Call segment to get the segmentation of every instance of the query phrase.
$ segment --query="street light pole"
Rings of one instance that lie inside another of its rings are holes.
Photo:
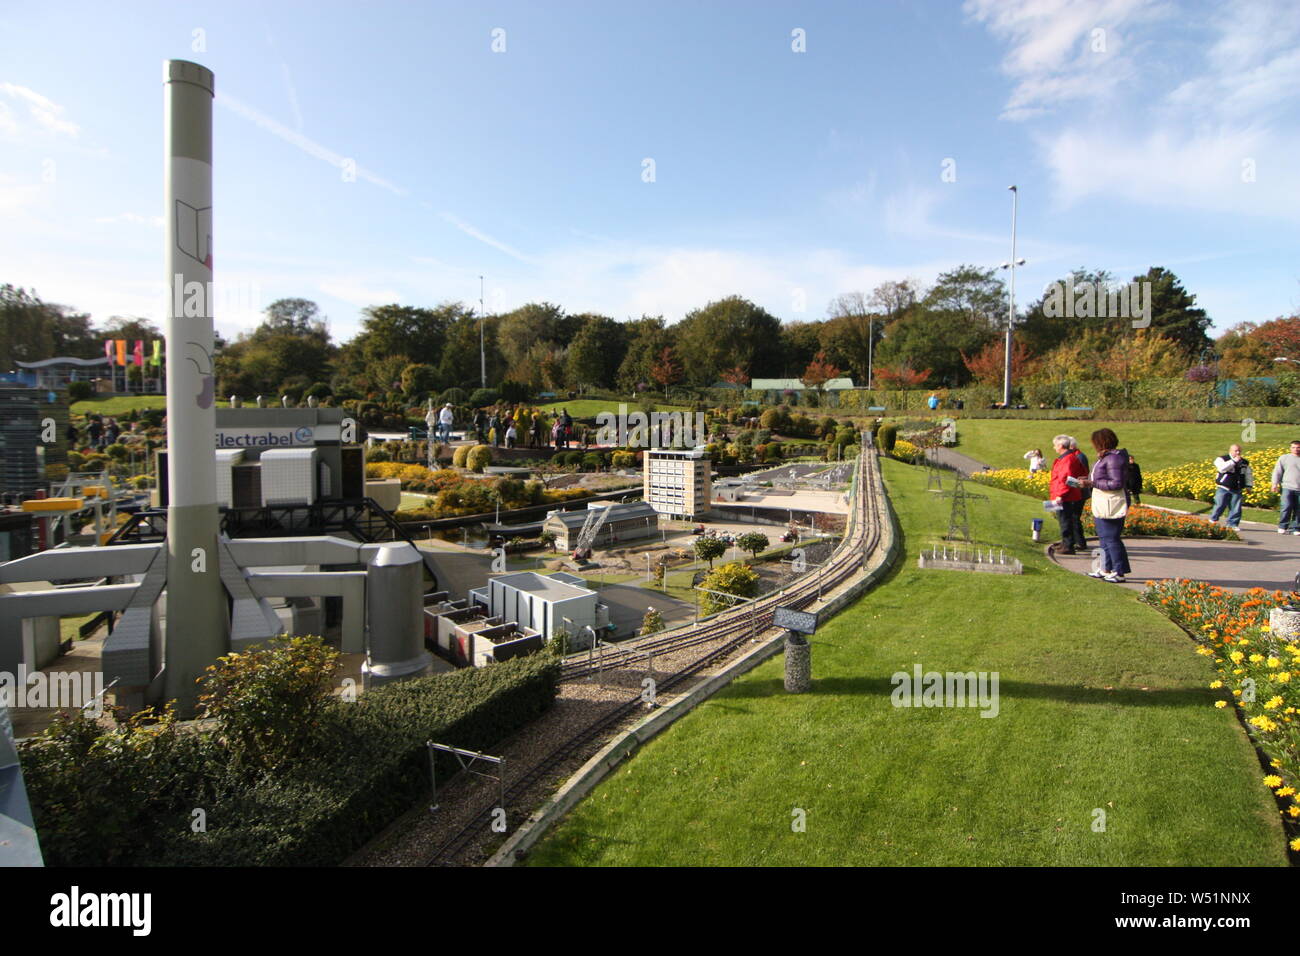
[[[1014,297],[1015,287],[1015,269],[1017,265],[1024,265],[1025,259],[1016,259],[1016,227],[1018,190],[1016,184],[1008,187],[1013,194],[1012,225],[1012,255],[1009,262],[1003,264],[1001,268],[1010,270],[1009,293],[1009,308],[1005,340],[1004,369],[1004,407],[1011,407],[1012,383],[1012,364],[1013,332],[1015,313]]]
[[[486,389],[486,371],[485,358],[484,335],[485,310],[484,307],[484,277],[480,274],[480,348],[481,370],[481,387]]]

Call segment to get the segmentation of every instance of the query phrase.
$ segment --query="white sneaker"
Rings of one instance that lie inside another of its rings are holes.
[[[1290,533],[1293,535],[1300,535],[1300,530],[1292,530]]]
[[[1278,528],[1277,531],[1278,534],[1286,534],[1287,532],[1285,528]]]
[[[1103,580],[1112,583],[1126,583],[1126,578],[1122,575],[1112,572],[1104,575]]]
[[[1101,579],[1105,577],[1107,573],[1099,571],[1088,571],[1088,576],[1099,579]]]

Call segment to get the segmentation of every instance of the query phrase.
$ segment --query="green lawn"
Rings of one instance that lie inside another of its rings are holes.
[[[1215,710],[1207,686],[1214,672],[1180,630],[1129,592],[1054,567],[1018,528],[1023,497],[993,489],[970,506],[976,528],[1014,525],[1004,535],[984,533],[1027,564],[1022,577],[917,570],[915,549],[946,528],[946,505],[924,490],[924,472],[887,460],[885,474],[904,530],[906,550],[891,578],[826,625],[813,640],[815,690],[802,696],[783,693],[781,656],[767,662],[716,695],[652,742],[594,791],[535,851],[529,861],[545,865],[1285,865],[1283,833],[1253,750],[1230,710]],[[919,664],[927,671],[992,671],[1000,674],[1000,711],[991,719],[965,708],[908,709],[891,707],[891,675]],[[795,809],[806,812],[806,833],[791,829]],[[1093,832],[1096,809],[1106,812],[1105,832]]]
[[[1109,426],[1138,461],[1145,473],[1225,453],[1231,443],[1241,443],[1246,457],[1251,457],[1251,444],[1242,442],[1242,426],[1238,423],[1047,421],[990,419],[959,419],[958,424],[959,443],[956,450],[981,462],[997,467],[1027,467],[1024,453],[1037,446],[1050,458],[1052,454],[1051,441],[1056,434],[1070,434],[1076,438],[1091,460],[1094,456],[1088,436],[1096,429]],[[1256,448],[1286,444],[1300,433],[1300,426],[1260,423],[1256,427]],[[1272,461],[1256,463],[1256,473],[1271,471]]]
[[[135,395],[133,396],[117,396],[109,398],[95,398],[74,403],[70,407],[71,413],[83,415],[94,412],[104,415],[121,416],[133,409],[143,410],[166,408],[166,395]],[[228,400],[223,399],[216,402],[219,407],[228,407]]]

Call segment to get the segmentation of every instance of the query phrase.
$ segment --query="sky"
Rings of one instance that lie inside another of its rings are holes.
[[[1241,321],[1265,321],[1300,308],[1300,2],[1263,0],[1001,0],[810,3],[353,2],[85,3],[0,1],[0,279],[93,315],[163,317],[162,61],[188,58],[215,71],[214,242],[217,329],[228,338],[255,326],[268,302],[295,295],[318,301],[337,341],[356,334],[366,305],[461,302],[497,313],[537,300],[623,319],[662,314],[670,324],[711,300],[738,293],[787,321],[822,319],[833,296],[908,277],[925,284],[963,262],[995,268],[1011,258],[1012,184],[1018,186],[1016,300],[1022,306],[1075,267],[1107,269],[1122,281],[1157,264],[1175,271],[1221,330]]]

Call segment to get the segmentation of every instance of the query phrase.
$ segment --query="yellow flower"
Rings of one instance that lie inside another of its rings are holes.
[[[1267,666],[1271,669],[1275,669],[1280,667],[1281,663],[1280,659],[1274,656],[1270,656],[1267,660]]]
[[[1210,656],[1214,653],[1211,649],[1203,646],[1198,646],[1196,649],[1196,653],[1205,656]]]
[[[1229,655],[1230,661],[1231,659],[1233,663],[1240,664],[1245,656],[1240,650],[1234,650]]]
[[[1280,797],[1290,796],[1296,793],[1295,787],[1288,786],[1278,789],[1275,794]]]
[[[1289,845],[1291,850],[1295,852],[1300,852],[1300,837],[1298,837],[1291,841]]]
[[[1256,653],[1251,655],[1249,659],[1251,663],[1260,663],[1264,661],[1263,655]]]
[[[1282,706],[1284,702],[1283,698],[1280,696],[1275,696],[1263,704],[1264,709],[1275,709]]]
[[[1222,680],[1215,680],[1209,684],[1209,689],[1217,689],[1222,688],[1223,684]]]
[[[1224,708],[1227,706],[1227,702],[1224,700],[1217,700],[1214,705],[1217,708]]]
[[[1268,775],[1263,778],[1263,783],[1271,789],[1275,789],[1281,786],[1283,782],[1281,777],[1276,775]]]
[[[1278,724],[1270,718],[1264,715],[1259,715],[1249,719],[1248,723],[1265,732],[1270,732],[1278,729]]]

